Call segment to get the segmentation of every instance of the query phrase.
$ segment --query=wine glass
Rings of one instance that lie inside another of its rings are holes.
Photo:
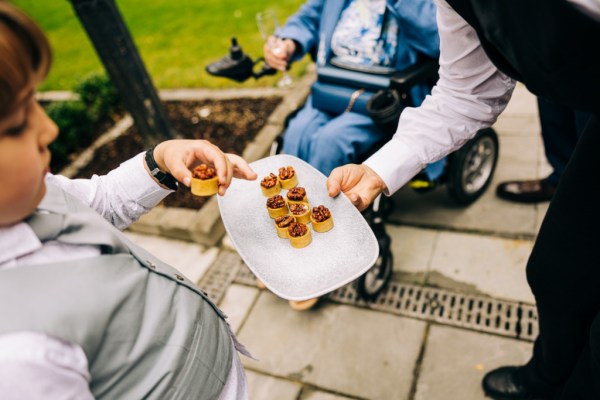
[[[279,30],[279,23],[275,13],[272,9],[256,13],[256,20],[259,32],[267,45],[273,52],[275,55],[280,54],[285,51],[283,42],[280,38],[276,38],[276,40],[268,40],[272,36],[276,36]],[[283,75],[277,84],[280,87],[286,87],[291,85],[292,79],[286,70],[284,70]]]

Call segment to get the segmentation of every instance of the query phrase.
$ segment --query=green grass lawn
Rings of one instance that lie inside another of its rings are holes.
[[[255,23],[255,13],[265,9],[274,9],[281,23],[303,4],[305,0],[121,0],[117,3],[156,87],[161,88],[203,88],[272,86],[281,76],[263,78],[257,82],[253,80],[240,84],[221,78],[210,77],[203,67],[227,53],[231,36],[236,36],[245,51],[253,58],[261,57],[263,44]],[[82,78],[93,72],[103,71],[103,67],[73,10],[68,0],[12,0],[14,4],[22,8],[38,22],[50,38],[54,54],[54,63],[50,74],[40,90],[70,90]],[[305,58],[302,62],[294,64],[291,74],[294,78],[303,73],[309,61]]]

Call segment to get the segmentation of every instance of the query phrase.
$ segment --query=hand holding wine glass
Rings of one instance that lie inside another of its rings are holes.
[[[278,87],[287,87],[293,82],[287,71],[289,59],[295,48],[293,41],[289,40],[283,40],[276,36],[279,30],[279,24],[275,13],[271,10],[261,12],[257,13],[256,18],[259,31],[265,42],[265,59],[268,65],[283,72],[283,76],[278,83]]]

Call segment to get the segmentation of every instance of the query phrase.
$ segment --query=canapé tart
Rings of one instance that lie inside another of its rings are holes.
[[[278,236],[282,238],[287,239],[289,238],[288,232],[288,228],[291,223],[296,222],[295,218],[291,215],[285,215],[275,218],[275,220],[274,220]]]
[[[310,220],[312,224],[314,231],[319,232],[326,232],[332,229],[334,225],[332,216],[330,210],[322,205],[316,206],[318,207],[313,207],[310,216]]]
[[[288,208],[285,199],[281,195],[277,194],[267,199],[266,206],[269,214],[271,218],[276,218],[288,214]]]
[[[260,183],[261,191],[264,196],[269,197],[273,196],[277,194],[281,191],[281,187],[278,179],[276,175],[271,172],[268,176],[264,177]]]
[[[289,189],[295,187],[298,183],[298,179],[294,169],[291,165],[286,167],[280,167],[278,177],[280,184],[283,189]]]
[[[288,190],[287,195],[288,204],[289,203],[296,203],[307,202],[307,197],[305,188],[297,186],[292,188]]]
[[[307,246],[311,243],[312,239],[311,232],[309,226],[305,224],[297,222],[294,222],[289,225],[288,229],[288,233],[290,240],[291,245],[296,248],[302,248]]]
[[[307,225],[310,221],[310,206],[306,203],[289,203],[288,205],[291,215],[295,217],[296,221]]]
[[[200,196],[210,196],[216,194],[218,190],[218,183],[215,169],[207,166],[206,164],[201,164],[192,170],[191,191],[193,195]]]

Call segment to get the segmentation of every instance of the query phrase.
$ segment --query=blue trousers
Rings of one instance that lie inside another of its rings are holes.
[[[304,106],[290,121],[284,136],[283,152],[297,157],[307,162],[325,175],[328,176],[334,168],[350,163],[360,163],[391,139],[391,135],[383,132],[376,126],[371,118],[362,114],[351,112],[334,115],[315,109],[312,105],[312,100],[309,96]],[[426,171],[430,179],[435,180],[443,173],[445,158],[428,166]]]
[[[283,149],[284,153],[296,156],[310,164],[327,176],[335,168],[345,164],[362,162],[370,155],[390,139],[392,135],[386,135],[376,126],[371,118],[362,114],[351,112],[334,115],[312,108],[312,97],[309,97],[304,106],[290,121],[285,133]]]
[[[583,129],[591,114],[585,112],[577,111],[565,106],[538,98],[538,105],[542,135],[546,156],[548,161],[554,170],[548,178],[550,184],[556,186],[564,171]]]

